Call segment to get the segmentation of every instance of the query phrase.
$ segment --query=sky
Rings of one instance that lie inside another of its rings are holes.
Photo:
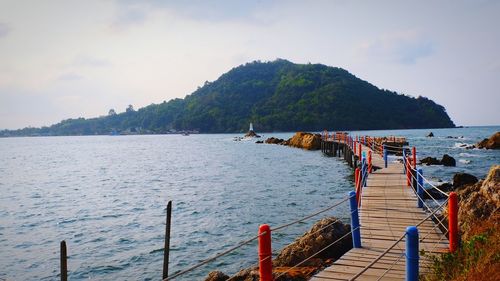
[[[208,81],[213,81],[232,68],[254,60],[269,61],[281,58],[297,63],[319,63],[343,68],[378,87],[414,96],[425,96],[444,106],[456,125],[500,125],[500,1],[477,0],[431,1],[353,1],[343,0],[313,1],[242,1],[231,0],[209,1],[128,0],[76,1],[0,0],[0,130],[50,125],[69,118],[102,116],[112,109],[122,113],[130,103],[136,108],[186,96]]]

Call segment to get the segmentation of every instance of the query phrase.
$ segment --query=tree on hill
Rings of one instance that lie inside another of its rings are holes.
[[[124,113],[117,114],[111,109],[107,117],[86,119],[69,119],[43,129],[46,134],[61,135],[94,134],[107,134],[113,130],[121,131],[140,126],[145,131],[153,133],[163,133],[173,130],[196,130],[205,133],[242,132],[248,128],[248,124],[253,121],[256,131],[290,131],[305,130],[318,131],[326,128],[336,130],[439,128],[455,127],[453,123],[442,106],[425,97],[416,98],[381,89],[355,76],[344,69],[318,64],[295,64],[283,59],[279,59],[271,62],[254,61],[234,68],[219,77],[216,81],[208,82],[183,99],[175,99],[158,104],[154,104],[135,110],[130,104]],[[24,135],[41,129],[2,131],[2,135]]]

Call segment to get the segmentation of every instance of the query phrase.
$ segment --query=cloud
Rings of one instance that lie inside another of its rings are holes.
[[[57,80],[64,81],[75,81],[83,79],[84,77],[76,73],[70,72],[69,73],[65,73],[61,75],[57,78]]]
[[[79,55],[80,56],[76,56],[71,64],[72,66],[81,67],[108,67],[112,65],[112,64],[109,60],[101,58],[91,56]]]
[[[7,24],[0,22],[0,38],[5,37],[9,34],[11,30],[9,26]]]
[[[208,1],[204,0],[180,1],[148,0],[149,1],[135,0],[116,0],[118,11],[115,24],[119,25],[124,24],[133,24],[142,23],[147,19],[148,15],[154,11],[165,10],[172,12],[177,15],[199,21],[218,22],[256,20],[256,11],[263,8],[266,5],[275,5],[272,3],[260,1],[245,1],[223,0]]]
[[[432,55],[435,51],[435,44],[430,40],[424,37],[415,31],[408,31],[404,32],[401,32],[384,35],[370,42],[363,44],[359,49],[362,55],[386,61],[394,62],[402,64],[415,64],[418,60]]]
[[[137,4],[131,4],[127,5],[119,5],[117,11],[116,18],[113,24],[113,27],[117,27],[125,25],[139,24],[145,22],[147,18],[147,11],[144,6]]]

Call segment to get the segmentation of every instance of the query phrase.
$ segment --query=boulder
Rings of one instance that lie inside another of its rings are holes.
[[[437,158],[431,157],[426,157],[422,159],[421,160],[421,164],[426,164],[427,166],[430,165],[441,165],[441,160],[440,162]]]
[[[303,132],[297,132],[289,141],[289,146],[306,149],[309,150],[319,150],[321,147],[321,136],[320,134],[316,134]]]
[[[476,221],[489,219],[495,215],[498,215],[500,208],[500,165],[496,165],[491,168],[486,179],[465,187],[457,191],[459,205],[458,210],[458,214],[459,228],[462,233],[462,238],[465,239],[469,238],[469,233],[471,225]],[[447,216],[447,208],[444,209],[443,215]]]
[[[260,144],[264,143],[264,142],[260,140],[261,141],[256,141],[256,144]]]
[[[304,234],[282,250],[273,262],[273,280],[278,281],[304,281],[309,279],[320,269],[331,264],[337,259],[352,248],[352,235],[347,235],[350,231],[350,225],[343,223],[334,217],[325,218],[314,224],[312,228]],[[233,281],[259,281],[259,276],[258,267],[251,267],[240,271],[229,279]],[[327,248],[316,256],[305,263],[295,268],[291,268],[325,247]],[[328,246],[340,238],[345,235],[347,236],[330,246]],[[288,273],[282,275],[283,271]],[[228,279],[219,279],[223,281]],[[220,280],[218,279],[209,279],[212,280]]]
[[[433,132],[431,132],[426,136],[429,137],[434,137],[434,136]]]
[[[452,157],[447,154],[444,154],[442,160],[440,161],[442,165],[446,166],[455,167],[456,165],[456,160]]]
[[[311,229],[291,244],[285,247],[276,258],[273,262],[273,266],[280,267],[288,266],[289,267],[296,265],[346,234],[350,231],[350,225],[344,224],[334,217],[325,218],[314,224]],[[343,239],[336,243],[305,263],[301,264],[301,266],[321,266],[327,259],[337,259],[352,248],[352,236],[348,235]]]
[[[488,149],[500,149],[500,132],[496,132],[496,133],[492,135],[489,139],[485,139],[478,143],[477,144],[476,146],[481,149],[483,148]]]
[[[205,281],[225,281],[229,279],[229,276],[223,273],[224,272],[217,271],[213,271],[208,274],[207,278],[205,278]]]
[[[245,135],[245,137],[251,137],[260,138],[260,135],[256,134],[253,130],[249,130]]]
[[[478,182],[478,178],[470,174],[464,173],[456,173],[453,178],[453,189],[456,189],[465,185],[474,184]]]
[[[265,143],[270,144],[279,144],[283,143],[284,140],[282,139],[271,137],[267,139],[266,139]]]

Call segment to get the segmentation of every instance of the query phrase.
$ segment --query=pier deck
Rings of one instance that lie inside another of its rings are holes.
[[[406,227],[416,225],[428,216],[426,212],[417,206],[417,198],[412,189],[406,185],[406,177],[402,172],[404,164],[397,162],[387,164],[387,168],[380,169],[370,174],[367,181],[367,186],[362,189],[361,204],[359,211],[362,248],[353,248],[345,254],[332,265],[315,275],[311,280],[317,281],[336,280],[350,280],[366,267],[370,268],[354,280],[386,280],[390,281],[405,280],[405,242],[404,238],[384,256],[370,267],[370,263],[398,240],[406,232]],[[448,240],[432,220],[427,220],[418,227],[420,243],[419,244],[420,250],[436,253],[448,251]],[[420,255],[419,269],[422,274],[427,271],[431,262],[429,257]],[[384,167],[384,159],[378,154],[372,153],[372,162],[374,166]],[[369,151],[369,147],[363,146],[363,151]]]

